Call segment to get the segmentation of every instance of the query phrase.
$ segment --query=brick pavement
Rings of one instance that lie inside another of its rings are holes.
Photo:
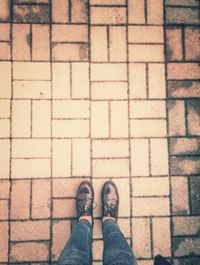
[[[100,221],[100,191],[105,180],[110,179],[114,180],[120,192],[119,224],[135,253],[139,265],[152,265],[154,256],[159,253],[170,259],[174,265],[187,264],[198,264],[200,255],[199,246],[199,173],[200,114],[199,105],[199,38],[198,1],[148,0],[144,1],[124,0],[93,0],[88,1],[48,0],[1,0],[0,17],[0,149],[4,151],[0,153],[0,264],[55,264],[60,252],[70,235],[72,225],[75,218],[75,193],[80,182],[84,179],[91,180],[95,188],[94,231],[94,265],[100,265],[102,257],[102,237]]]
[[[199,198],[200,190],[200,161],[199,157],[200,143],[200,87],[199,83],[200,73],[199,67],[200,55],[200,47],[199,40],[200,32],[198,15],[199,17],[199,1],[179,1],[167,0],[165,8],[165,18],[166,26],[165,30],[166,42],[166,53],[167,83],[167,101],[169,133],[169,147],[171,184],[172,238],[172,253],[174,264],[199,264],[200,246],[199,230],[200,220],[200,202]]]

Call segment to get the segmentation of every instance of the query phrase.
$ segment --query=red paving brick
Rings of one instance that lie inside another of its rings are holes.
[[[1,235],[0,242],[0,262],[7,262],[8,260],[8,222],[0,222],[0,231]]]
[[[197,0],[166,0],[164,10],[162,0],[135,1],[129,0],[127,4],[124,0],[111,1],[97,0],[86,1],[46,0],[16,0],[11,3],[7,0],[2,0],[0,12],[0,128],[0,149],[4,151],[0,155],[0,233],[0,263],[13,263],[22,262],[29,265],[40,264],[55,264],[71,232],[71,223],[76,215],[75,208],[76,189],[82,180],[91,180],[95,189],[94,230],[94,265],[101,265],[103,247],[100,217],[100,194],[103,183],[110,178],[117,184],[120,194],[119,225],[135,252],[139,265],[152,265],[154,256],[159,253],[169,258],[173,255],[174,265],[197,263],[195,258],[190,257],[191,253],[199,255],[198,243],[199,213],[199,145],[200,121],[199,104],[200,90],[199,83],[198,6]],[[7,222],[10,218],[10,227]]]

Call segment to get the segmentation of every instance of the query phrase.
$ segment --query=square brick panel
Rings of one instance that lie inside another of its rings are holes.
[[[78,185],[84,180],[89,180],[94,184],[95,198],[93,242],[94,264],[102,264],[103,243],[100,218],[101,214],[100,192],[103,184],[107,179],[112,179],[118,187],[120,194],[119,225],[135,254],[139,265],[152,265],[154,256],[160,254],[177,264],[196,264],[199,254],[199,194],[200,106],[199,38],[198,1],[172,0],[125,1],[85,0],[70,1],[66,0],[12,0],[1,0],[0,19],[0,151],[0,188],[0,264],[55,264],[63,247],[70,236],[75,217],[75,198]]]

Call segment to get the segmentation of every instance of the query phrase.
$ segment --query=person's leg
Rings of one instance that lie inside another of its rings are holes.
[[[58,265],[92,265],[92,231],[91,231],[93,223],[92,216],[93,218],[93,207],[94,193],[93,188],[90,182],[84,180],[79,186],[76,197],[76,206],[77,216],[79,220],[78,224],[73,228],[72,234],[69,240],[65,246],[60,256],[58,261]]]
[[[127,241],[122,233],[119,228],[117,224],[114,220],[109,220],[109,219],[103,222],[103,237],[104,243],[103,260],[103,264],[106,265],[136,265],[136,260],[130,247]]]
[[[116,222],[118,217],[119,197],[118,190],[115,184],[111,181],[107,181],[103,186],[101,195],[102,199],[102,206],[103,238],[104,242],[103,261],[103,265],[136,265],[136,260],[131,249],[128,244],[128,243],[119,228]]]
[[[92,263],[92,251],[91,253],[92,245],[92,231],[91,233],[92,226],[89,222],[85,220],[80,220],[77,225],[74,226],[71,236],[69,240],[65,246],[60,256],[57,264],[60,265],[91,265]]]

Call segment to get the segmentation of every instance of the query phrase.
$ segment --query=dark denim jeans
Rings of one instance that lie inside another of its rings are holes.
[[[60,256],[57,265],[92,265],[92,227],[90,223],[83,220],[78,222],[78,223],[73,229],[72,234],[69,240],[65,246]],[[115,221],[108,220],[103,223],[103,239],[104,243],[103,260],[103,265],[136,265],[136,260],[126,240]]]

